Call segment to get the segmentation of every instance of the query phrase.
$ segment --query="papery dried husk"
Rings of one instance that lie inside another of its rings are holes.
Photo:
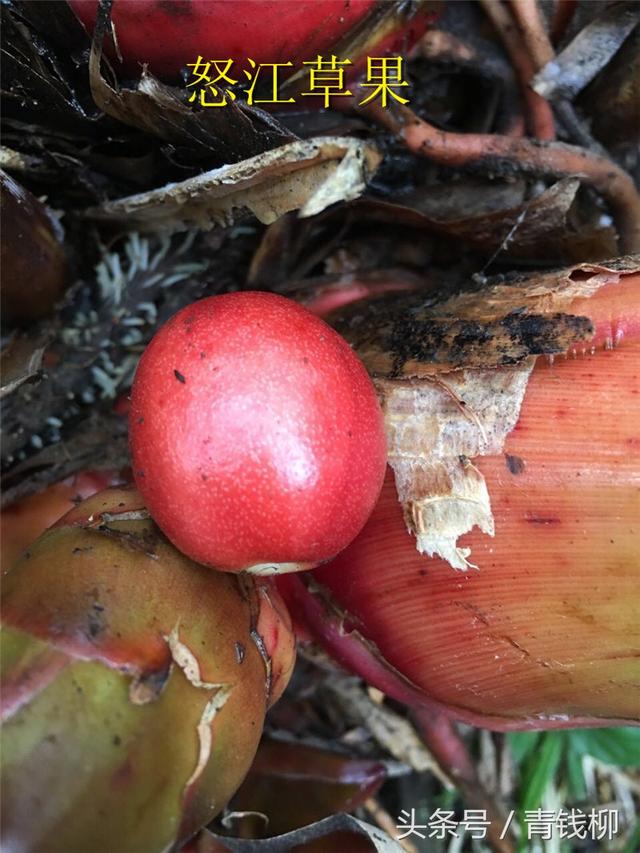
[[[0,399],[6,397],[26,382],[32,380],[37,377],[42,367],[48,335],[40,333],[31,334],[15,332],[0,353]]]
[[[516,424],[534,359],[528,359],[525,364],[512,369],[458,371],[447,375],[438,381],[412,380],[397,383],[383,379],[376,384],[382,397],[389,448],[389,463],[395,471],[399,499],[403,504],[407,528],[415,534],[417,550],[430,556],[437,555],[448,561],[453,568],[466,569],[474,564],[469,562],[470,548],[458,546],[458,538],[474,527],[493,537],[495,530],[490,498],[483,475],[470,460],[480,454],[500,452],[508,433]]]
[[[527,198],[525,182],[507,183],[484,181],[437,185],[426,194],[421,190],[401,199],[402,203],[367,198],[354,204],[358,213],[368,219],[457,238],[489,257],[494,253],[528,262],[544,257],[547,265],[568,263],[607,257],[616,251],[615,232],[611,226],[599,222],[599,212],[591,221],[582,216],[582,205],[578,195],[580,179],[568,176],[556,182],[532,198]]]
[[[174,88],[161,82],[143,66],[139,81],[134,88],[119,87],[116,83],[110,84],[103,75],[102,58],[104,37],[112,28],[110,4],[102,4],[97,9],[97,18],[93,34],[89,62],[89,80],[92,96],[99,109],[116,120],[189,151],[191,156],[202,157],[221,163],[232,163],[261,153],[295,138],[289,130],[261,111],[244,104],[239,105],[232,101],[223,109],[208,109],[192,110],[186,101],[184,89]]]
[[[207,230],[215,226],[228,226],[249,215],[255,215],[262,223],[270,223],[291,210],[300,210],[300,216],[310,216],[320,212],[333,203],[353,199],[359,196],[380,163],[381,155],[374,146],[346,137],[325,137],[316,139],[296,141],[240,162],[207,172],[179,183],[173,183],[151,191],[105,203],[84,212],[89,219],[117,223],[128,230],[153,231],[172,233],[194,227]]]
[[[291,851],[295,853],[324,853],[324,851],[347,851],[351,853],[401,853],[402,849],[397,841],[392,838],[379,828],[358,819],[349,814],[335,814],[330,817],[272,839],[252,843],[249,848],[253,850]],[[204,830],[183,849],[182,853],[242,853],[247,850],[249,842]]]

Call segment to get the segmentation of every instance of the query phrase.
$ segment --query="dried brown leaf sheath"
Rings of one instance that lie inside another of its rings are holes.
[[[606,262],[579,264],[562,270],[518,276],[507,282],[460,294],[434,306],[421,293],[358,304],[341,312],[334,322],[336,328],[355,348],[369,370],[375,377],[392,379],[429,376],[457,369],[484,368],[516,364],[531,355],[564,353],[576,342],[589,340],[593,332],[589,318],[569,312],[571,303],[578,298],[592,296],[600,287],[640,270],[640,256],[627,256]]]
[[[389,302],[377,301],[345,314],[342,328],[377,379],[386,419],[390,463],[393,468],[408,528],[416,535],[418,549],[431,556],[438,555],[460,570],[469,567],[470,550],[459,546],[457,539],[475,527],[492,536],[495,525],[484,475],[469,460],[501,453],[507,436],[516,425],[536,353],[558,354],[596,343],[607,346],[615,345],[615,323],[627,316],[615,312],[630,307],[634,279],[624,276],[638,270],[638,258],[628,257],[601,264],[583,264],[557,272],[525,276],[511,284],[498,284],[475,293],[460,294],[430,308],[419,305],[419,293]],[[610,295],[610,306],[602,314],[593,295],[613,289],[620,292],[621,305]],[[608,310],[611,316],[606,341],[601,339]],[[397,306],[391,315],[384,316],[385,304]]]
[[[289,211],[299,209],[301,216],[310,216],[320,212],[333,203],[358,198],[380,162],[381,156],[373,146],[348,138],[327,137],[291,143],[232,165],[227,165],[179,183],[169,184],[162,188],[116,200],[86,211],[87,216],[94,219],[116,222],[130,230],[173,232],[195,227],[209,229],[217,225],[228,226],[244,216],[252,214],[264,223],[270,223]]]

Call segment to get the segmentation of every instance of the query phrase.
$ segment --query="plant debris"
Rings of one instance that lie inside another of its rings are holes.
[[[533,82],[533,88],[541,95],[552,100],[560,98],[574,98],[612,58],[632,31],[640,22],[640,11],[636,4],[618,3],[606,8],[581,30],[572,41],[537,74]]]
[[[457,368],[484,368],[516,364],[532,355],[565,353],[575,343],[589,340],[594,333],[589,319],[565,313],[573,300],[593,294],[605,284],[618,282],[621,274],[638,272],[640,257],[630,257],[599,264],[583,264],[564,270],[515,276],[507,284],[486,280],[481,289],[469,290],[441,301],[436,297],[425,298],[421,292],[378,299],[346,308],[332,317],[333,324],[354,347],[374,377],[386,378],[419,377],[447,372]]]
[[[179,183],[127,198],[112,201],[86,211],[86,217],[107,222],[115,222],[129,229],[167,233],[195,228],[206,230],[214,226],[227,227],[253,214],[261,222],[269,224],[292,210],[299,210],[301,217],[316,215],[335,202],[352,200],[361,194],[380,161],[380,156],[374,147],[346,138],[325,137],[320,139],[294,142],[244,161],[217,169]]]

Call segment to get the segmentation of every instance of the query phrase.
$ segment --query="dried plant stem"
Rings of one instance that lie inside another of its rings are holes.
[[[555,58],[555,51],[547,32],[543,18],[537,0],[511,0],[512,11],[518,25],[535,71],[539,71]],[[598,142],[592,137],[584,123],[577,114],[572,102],[568,99],[561,98],[554,101],[555,112],[571,141],[586,147],[606,157],[606,152]]]
[[[417,773],[432,773],[445,788],[452,789],[453,783],[432,754],[409,720],[386,705],[374,702],[360,683],[350,678],[333,678],[327,683],[326,688],[335,704],[351,718],[358,720],[360,724],[365,726],[375,741],[398,761],[409,767]]]
[[[395,838],[397,834],[397,826],[395,822],[388,812],[383,809],[377,799],[372,797],[365,801],[364,806],[371,816],[377,825],[391,837]],[[397,840],[398,845],[407,853],[419,853],[418,848],[407,838],[402,838]]]
[[[372,102],[364,107],[358,107],[360,113],[400,137],[411,151],[445,165],[455,167],[505,167],[528,173],[562,178],[570,176],[578,176],[602,195],[607,202],[616,221],[622,253],[631,253],[640,250],[640,196],[630,176],[609,159],[582,148],[561,143],[542,143],[531,140],[491,134],[465,134],[445,132],[422,120],[408,107],[397,105],[386,109]]]
[[[528,52],[521,38],[514,20],[506,7],[502,5],[501,0],[480,0],[482,7],[498,32],[518,77],[527,107],[531,132],[537,139],[549,141],[555,139],[555,126],[553,112],[549,103],[532,89],[530,84],[536,70]]]
[[[555,52],[547,33],[537,0],[511,0],[511,7],[513,15],[517,22],[529,55],[537,70],[553,59]]]

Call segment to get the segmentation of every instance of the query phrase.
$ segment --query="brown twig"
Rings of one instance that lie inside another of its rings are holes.
[[[480,4],[498,32],[518,77],[527,106],[529,120],[531,127],[531,131],[536,138],[549,141],[555,139],[555,126],[553,112],[548,102],[534,91],[530,85],[536,70],[522,41],[516,25],[507,8],[502,5],[501,0],[479,0]]]
[[[442,770],[449,776],[459,789],[465,801],[473,807],[485,812],[488,821],[487,840],[495,853],[514,853],[515,847],[513,836],[504,830],[507,820],[506,809],[484,787],[479,777],[473,760],[462,737],[458,733],[454,724],[448,717],[426,709],[414,709],[412,715],[416,728],[428,749],[437,760]]]
[[[575,175],[599,192],[608,204],[615,219],[620,239],[620,248],[623,253],[640,252],[640,196],[630,176],[622,169],[607,158],[579,147],[556,142],[542,143],[532,140],[489,134],[465,134],[445,132],[422,120],[408,107],[397,105],[385,109],[376,103],[372,102],[364,107],[358,108],[363,115],[397,135],[411,151],[443,165],[454,167],[496,168],[500,166],[527,173],[562,178]]]
[[[511,8],[518,25],[535,71],[539,71],[555,58],[555,51],[547,32],[544,20],[540,11],[538,0],[511,0]],[[607,154],[602,147],[591,135],[577,114],[573,105],[569,99],[557,99],[554,104],[555,112],[568,136],[571,141],[588,148],[604,156]]]
[[[340,709],[341,713],[358,721],[359,725],[365,725],[372,738],[394,758],[418,773],[432,773],[445,788],[451,789],[453,784],[416,731],[411,722],[403,715],[384,704],[375,703],[363,686],[352,678],[332,678],[325,683],[325,688],[330,695],[332,704]]]
[[[617,2],[606,4],[597,15],[576,34],[572,39],[556,56],[553,63],[544,67],[535,77],[532,84],[534,90],[553,103],[561,99],[573,99],[582,91],[611,60],[640,21],[640,6],[636,3],[625,3]]]
[[[375,798],[371,797],[365,801],[364,806],[378,826],[392,838],[394,838],[399,846],[406,853],[419,853],[418,848],[407,838],[396,838],[398,829],[397,825],[387,811],[386,812]]]
[[[555,52],[546,31],[545,24],[536,0],[511,0],[512,13],[519,27],[522,37],[531,59],[537,71],[554,58]]]

